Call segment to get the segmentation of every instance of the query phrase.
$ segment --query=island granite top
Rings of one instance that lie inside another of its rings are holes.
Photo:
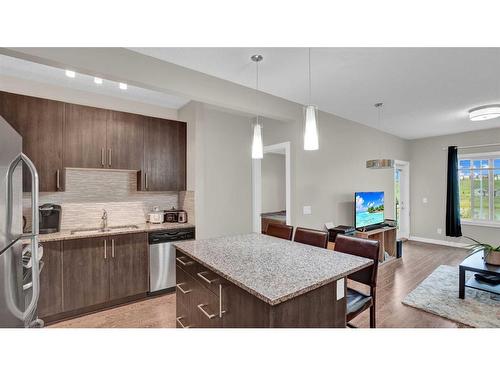
[[[372,260],[303,244],[256,233],[208,239],[179,242],[174,244],[177,249],[226,279],[271,305],[276,305],[348,275],[372,264]]]

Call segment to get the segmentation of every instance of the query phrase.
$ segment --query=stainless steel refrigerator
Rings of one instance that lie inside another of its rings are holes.
[[[0,327],[28,327],[35,326],[37,321],[36,315],[40,281],[39,281],[41,253],[38,242],[38,175],[36,169],[30,159],[22,153],[22,138],[0,115],[0,259]],[[32,228],[30,234],[23,234],[22,175],[22,168],[27,168],[31,173],[32,193],[31,191]]]

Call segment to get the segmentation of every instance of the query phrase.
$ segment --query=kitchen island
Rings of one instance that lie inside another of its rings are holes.
[[[351,274],[372,264],[372,260],[315,247],[256,233],[241,235],[176,243],[176,269],[177,299],[176,307],[177,327],[208,327],[225,328],[252,327],[256,328],[299,327],[346,327],[346,277]]]

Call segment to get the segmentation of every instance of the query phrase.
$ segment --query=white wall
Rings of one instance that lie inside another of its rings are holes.
[[[262,199],[262,213],[276,212],[286,210],[286,170],[285,155],[273,153],[265,153],[261,163]]]
[[[500,129],[492,129],[428,138],[411,141],[411,172],[410,176],[411,206],[411,232],[412,236],[452,242],[471,242],[463,238],[453,238],[445,236],[446,202],[446,184],[447,152],[442,150],[445,147],[453,145],[461,146],[496,143],[500,138]],[[500,243],[500,228],[474,226],[462,224],[462,234],[489,243]],[[477,148],[464,150],[463,153],[498,151],[500,148]],[[438,228],[442,228],[442,234],[437,233]],[[427,198],[428,203],[423,203],[423,198]]]

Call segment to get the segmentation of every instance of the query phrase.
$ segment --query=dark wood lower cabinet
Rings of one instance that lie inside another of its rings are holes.
[[[51,322],[102,309],[107,307],[145,297],[149,287],[148,251],[147,232],[87,238],[43,243],[44,251],[43,261],[44,265],[40,278],[41,282],[40,300],[38,308],[38,315],[47,322]]]
[[[49,316],[61,313],[63,311],[62,280],[63,271],[62,262],[63,260],[62,245],[60,241],[43,243],[43,263],[44,265],[40,275],[40,294],[38,304],[38,316],[43,319]]]
[[[270,305],[222,277],[213,273],[207,278],[210,282],[198,277],[201,269],[202,276],[205,268],[201,265],[178,250],[176,276],[177,281],[176,302],[177,327],[207,328],[346,328],[346,304],[345,297],[337,299],[337,280],[323,286],[276,305]],[[344,297],[346,292],[344,279]]]
[[[64,311],[68,311],[75,310],[89,306],[100,304],[109,300],[109,263],[111,254],[108,245],[107,237],[98,237],[63,241],[63,305]]]
[[[148,269],[149,265],[148,258],[148,245],[146,233],[134,233],[109,237],[111,249],[111,256],[109,272],[110,286],[110,299],[113,300],[148,292]]]

